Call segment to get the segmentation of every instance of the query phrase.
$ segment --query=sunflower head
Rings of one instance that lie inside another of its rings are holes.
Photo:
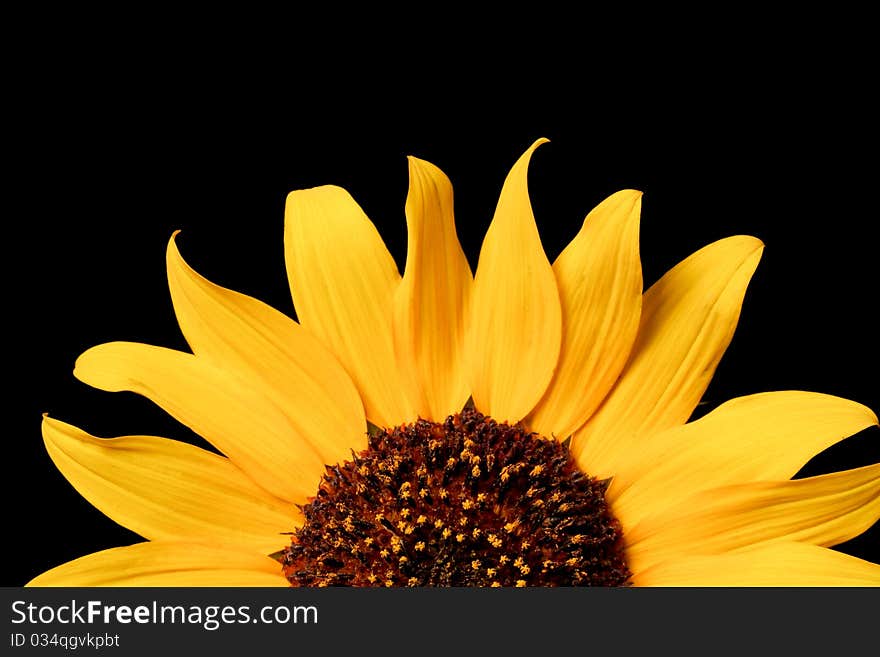
[[[644,292],[639,253],[640,191],[624,190],[599,203],[552,265],[544,253],[529,201],[526,170],[539,139],[519,158],[507,176],[473,276],[456,235],[451,181],[436,166],[412,157],[406,215],[409,236],[405,270],[402,276],[374,226],[348,193],[334,185],[295,191],[287,199],[284,237],[287,271],[299,322],[252,298],[213,284],[187,266],[172,236],[166,256],[173,307],[192,353],[121,341],[94,347],[78,358],[74,375],[98,389],[142,393],[212,443],[220,455],[151,435],[101,439],[49,417],[42,423],[45,445],[58,468],[92,504],[148,541],[83,557],[36,577],[32,585],[295,585],[442,586],[880,584],[880,566],[827,549],[865,531],[880,516],[880,464],[806,479],[791,479],[818,451],[877,422],[874,412],[852,401],[800,391],[771,392],[735,399],[688,423],[734,333],[747,287],[763,253],[763,243],[749,235],[721,239],[692,254]]]

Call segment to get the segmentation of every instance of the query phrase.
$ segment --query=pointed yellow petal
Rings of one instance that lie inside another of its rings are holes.
[[[545,436],[568,437],[585,423],[614,384],[631,350],[639,324],[642,299],[642,280],[638,241],[641,192],[626,189],[607,198],[588,215],[581,230],[553,264],[562,308],[562,343],[557,370],[545,394],[526,422],[531,429]]]
[[[181,257],[172,236],[167,249],[168,280],[176,314],[183,333],[197,356],[211,361],[222,369],[233,370],[240,376],[254,379],[256,385],[282,409],[296,428],[296,434],[309,442],[324,463],[332,464],[348,458],[351,449],[366,448],[366,424],[362,403],[353,382],[336,360],[309,332],[281,313],[253,298],[215,285],[192,270]]]
[[[814,477],[782,482],[755,482],[704,491],[686,499],[680,504],[643,520],[626,533],[628,560],[633,571],[640,571],[656,563],[688,554],[718,554],[766,541],[781,540],[812,543],[828,547],[853,538],[868,529],[880,516],[880,463],[861,468]]]
[[[649,515],[678,504],[685,498],[701,490],[737,483],[790,479],[813,456],[842,439],[878,423],[876,415],[865,406],[839,397],[803,391],[782,391],[757,394],[728,401],[697,421],[648,437],[640,447],[638,458],[629,459],[616,472],[606,496],[624,527],[630,527]]]
[[[114,548],[84,556],[47,571],[29,582],[26,586],[57,587],[276,587],[289,586],[278,562],[257,552],[242,551],[231,547],[183,542],[146,542],[129,546]]]
[[[389,427],[415,419],[405,382],[398,374],[394,348],[392,318],[394,293],[400,282],[400,275],[377,230],[357,204],[345,190],[333,185],[295,191],[288,195],[285,214],[285,246],[287,271],[296,311],[302,325],[314,334],[341,362],[359,390],[368,419],[378,426]]]
[[[500,421],[517,422],[530,412],[546,390],[556,366],[561,341],[561,314],[559,297],[553,272],[543,250],[528,196],[527,177],[528,164],[535,149],[547,140],[535,142],[514,165],[504,183],[494,217],[483,242],[474,283],[466,342],[467,363],[473,398],[477,409]]]
[[[406,204],[408,235],[407,262],[402,282],[395,295],[394,314],[395,345],[402,375],[411,377],[410,389],[416,392],[413,400],[419,417],[440,422],[450,414],[461,410],[470,395],[463,361],[464,315],[468,306],[473,280],[470,269],[457,237],[454,221],[452,185],[443,172],[430,163],[409,157],[410,184]]]
[[[580,465],[592,475],[602,478],[612,476],[621,461],[631,457],[643,436],[683,424],[697,405],[734,333],[746,289],[763,251],[763,244],[754,237],[735,236],[710,244],[678,264],[645,293],[639,330],[632,352],[619,380],[599,409],[573,439],[572,450]]]
[[[772,587],[817,586],[851,587],[856,586],[880,586],[880,565],[825,548],[801,543],[774,542],[731,553],[708,556],[690,556],[664,562],[635,575],[632,582],[638,586],[693,587],[717,586],[732,587]]]
[[[290,422],[289,417],[262,392],[266,386],[237,376],[193,355],[144,344],[116,342],[97,346],[84,353],[77,361],[74,374],[85,383],[107,391],[133,391],[150,399],[179,421],[194,430],[225,454],[253,480],[271,493],[286,500],[301,502],[314,493],[324,470],[320,456]]]
[[[157,437],[133,436],[110,439],[98,439],[71,425],[46,417],[41,428],[48,453],[59,470],[92,505],[123,526],[151,540],[219,539],[262,554],[269,554],[283,548],[290,540],[282,533],[290,531],[301,522],[301,515],[293,505],[271,495],[255,484],[228,459],[184,443]]]

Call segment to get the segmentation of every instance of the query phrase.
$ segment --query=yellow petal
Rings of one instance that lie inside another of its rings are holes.
[[[634,576],[633,581],[636,586],[693,587],[721,586],[726,587],[760,587],[827,586],[842,587],[865,586],[880,586],[880,565],[825,548],[801,543],[777,542],[757,546],[737,552],[708,556],[690,556],[664,562]]]
[[[336,186],[324,186],[311,189],[294,191],[288,195],[285,214],[285,246],[287,271],[296,311],[301,323],[335,354],[355,382],[364,404],[367,418],[377,426],[388,427],[415,420],[404,379],[398,373],[394,349],[392,318],[394,293],[401,280],[398,270],[375,227],[347,192]]]
[[[647,518],[626,533],[628,560],[633,571],[640,571],[661,561],[687,554],[716,554],[771,540],[807,542],[829,547],[850,539],[867,530],[880,516],[880,463],[870,466],[809,478],[780,482],[755,482],[704,491],[688,498],[675,507]]]
[[[110,439],[98,439],[71,425],[46,417],[41,428],[48,453],[59,470],[89,502],[116,522],[151,540],[221,540],[261,554],[270,554],[284,547],[290,540],[282,534],[300,524],[302,516],[293,505],[274,497],[258,486],[226,458],[184,443],[157,437],[133,436]]]
[[[531,429],[545,436],[568,437],[585,423],[614,384],[631,350],[639,324],[642,299],[642,278],[638,244],[641,192],[625,190],[608,197],[588,215],[580,232],[560,255],[553,266],[562,308],[562,340],[558,366],[550,386],[526,422]]]
[[[561,314],[559,297],[553,272],[543,250],[528,196],[527,177],[528,164],[535,149],[547,140],[535,142],[514,165],[503,186],[494,217],[483,242],[475,278],[466,337],[466,354],[472,393],[476,408],[500,421],[517,422],[530,412],[546,390],[556,366],[561,341]]]
[[[573,439],[572,450],[580,465],[592,475],[602,478],[612,476],[619,463],[637,452],[637,445],[643,436],[683,424],[697,405],[734,333],[746,289],[761,257],[763,244],[754,237],[737,236],[721,240],[705,247],[675,266],[645,293],[639,330],[632,352],[619,380],[599,409]]]
[[[286,500],[301,502],[314,493],[324,470],[320,456],[303,436],[297,434],[287,415],[263,392],[264,385],[254,386],[253,382],[239,377],[193,355],[144,344],[117,342],[97,346],[84,353],[77,361],[74,374],[85,383],[107,391],[132,391],[151,399],[176,419],[194,430],[225,454],[253,480],[271,493]]]
[[[697,421],[648,437],[640,447],[638,457],[626,461],[625,466],[618,469],[606,494],[623,526],[629,528],[647,516],[677,504],[685,498],[701,490],[737,483],[790,479],[813,456],[842,439],[878,423],[876,415],[865,406],[839,397],[803,391],[781,391],[757,394],[728,401]]]
[[[395,295],[394,314],[395,345],[402,375],[410,377],[417,414],[424,419],[440,421],[463,407],[470,394],[466,379],[463,359],[464,315],[469,302],[473,278],[456,234],[453,211],[453,192],[451,183],[442,171],[430,163],[409,157],[410,184],[406,204],[406,213],[408,228],[408,246],[405,273]]]
[[[351,449],[366,448],[366,424],[362,403],[353,382],[336,360],[309,332],[281,313],[257,300],[213,284],[192,270],[181,257],[172,236],[167,249],[168,280],[175,311],[181,328],[194,353],[200,358],[208,359],[222,369],[234,370],[241,378],[254,378],[254,383],[284,411],[298,436],[308,441],[324,463],[332,464],[348,458]]]
[[[257,552],[244,551],[227,546],[182,542],[146,542],[129,546],[114,548],[87,555],[54,568],[31,580],[26,586],[57,587],[274,587],[289,586],[278,562]]]

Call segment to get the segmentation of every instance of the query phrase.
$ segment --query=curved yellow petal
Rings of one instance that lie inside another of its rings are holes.
[[[759,587],[832,586],[837,587],[880,586],[880,565],[825,548],[801,543],[779,542],[756,546],[746,550],[712,556],[690,556],[664,562],[635,575],[632,582],[638,586],[691,587],[721,586],[726,587]]]
[[[285,216],[285,240],[286,266],[295,308],[300,322],[335,354],[355,383],[363,401],[367,418],[377,426],[390,427],[415,419],[405,379],[399,375],[394,350],[392,319],[394,293],[400,282],[398,270],[375,227],[347,192],[337,186],[323,186],[311,189],[292,191],[287,198]]]
[[[286,500],[301,502],[314,493],[324,470],[320,456],[290,422],[288,416],[264,394],[265,385],[237,376],[193,355],[144,344],[116,342],[97,346],[87,351],[77,360],[74,375],[87,384],[108,391],[133,391],[150,399],[179,421],[194,430],[225,454],[253,480],[271,493]]]
[[[429,163],[410,156],[409,161],[410,184],[406,204],[408,235],[407,261],[403,278],[395,293],[394,314],[395,345],[402,375],[411,377],[410,389],[416,392],[413,401],[420,417],[434,421],[442,421],[450,414],[461,410],[470,395],[463,360],[464,316],[469,303],[473,277],[456,235],[453,211],[453,192],[451,183],[442,171]]]
[[[290,542],[285,535],[301,522],[302,515],[293,505],[271,495],[255,484],[226,458],[178,441],[146,436],[132,436],[110,439],[98,439],[71,425],[47,417],[43,419],[42,432],[47,451],[59,470],[90,503],[119,524],[150,540],[221,540],[261,554],[271,554]]]
[[[880,516],[880,463],[870,466],[809,478],[779,482],[755,482],[704,491],[686,499],[680,504],[643,520],[626,533],[628,563],[633,570],[642,570],[661,561],[687,554],[717,554],[772,540],[807,542],[829,547],[850,539],[867,530]]]
[[[493,220],[487,232],[482,246],[475,278],[466,337],[466,355],[472,394],[477,409],[500,421],[517,422],[526,416],[540,399],[552,378],[559,354],[561,335],[561,309],[553,271],[544,253],[529,200],[527,182],[528,163],[535,149],[548,140],[542,139],[535,142],[515,163],[504,183]]]
[[[84,556],[47,571],[30,581],[26,586],[55,587],[276,587],[289,586],[278,562],[255,551],[244,551],[228,546],[183,542],[146,542],[123,547],[113,548]]]
[[[878,423],[877,415],[861,404],[834,396],[802,391],[780,391],[757,394],[730,400],[697,421],[650,436],[640,446],[638,457],[627,460],[616,472],[606,495],[625,527],[633,526],[642,519],[679,503],[685,498],[701,490],[737,483],[790,479],[813,456],[842,439]]]
[[[621,462],[631,457],[643,436],[683,424],[697,405],[734,333],[746,289],[761,257],[763,245],[757,238],[736,235],[710,244],[679,263],[645,293],[639,331],[629,359],[617,383],[590,421],[576,433],[572,442],[572,451],[582,468],[595,477],[611,477]]]
[[[557,370],[543,397],[525,422],[530,428],[545,436],[567,437],[583,425],[600,404],[614,384],[628,357],[638,330],[642,299],[642,278],[639,251],[639,222],[642,192],[625,190],[614,194],[598,205],[587,217],[579,233],[557,259],[553,266],[562,308],[562,340]]]
[[[263,383],[261,390],[283,409],[297,436],[308,441],[324,463],[337,463],[348,457],[351,449],[366,448],[366,423],[361,399],[351,379],[329,351],[306,330],[280,312],[253,298],[215,285],[195,272],[182,258],[172,237],[167,248],[167,265],[169,285],[176,314],[183,333],[195,354],[211,361],[223,369],[233,369],[241,375]]]

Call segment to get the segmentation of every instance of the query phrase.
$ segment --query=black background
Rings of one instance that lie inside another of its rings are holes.
[[[131,340],[184,349],[166,289],[163,252],[172,230],[183,229],[178,243],[185,258],[206,277],[293,314],[283,262],[282,232],[284,195],[293,189],[334,182],[347,188],[377,225],[401,268],[405,257],[406,154],[438,164],[454,182],[458,232],[473,268],[504,177],[513,161],[539,135],[552,139],[534,156],[529,177],[532,203],[550,261],[576,233],[586,213],[607,195],[626,186],[644,190],[641,247],[646,287],[674,264],[708,242],[742,232],[763,239],[767,250],[749,289],[737,333],[705,397],[705,410],[737,395],[780,389],[814,390],[844,396],[879,409],[876,301],[877,292],[875,174],[862,158],[877,151],[876,106],[858,79],[817,70],[798,78],[781,68],[758,81],[734,68],[710,77],[655,71],[658,86],[635,74],[609,80],[586,67],[558,82],[486,77],[478,88],[427,69],[416,76],[375,70],[327,78],[321,86],[302,81],[302,64],[266,85],[251,83],[248,71],[210,77],[194,66],[171,82],[148,65],[119,77],[109,69],[57,63],[32,82],[34,95],[20,100],[21,115],[13,127],[16,171],[8,181],[5,247],[7,352],[4,467],[5,533],[2,585],[20,585],[49,567],[90,552],[140,540],[85,503],[56,470],[41,445],[40,416],[44,412],[101,436],[155,434],[206,444],[141,397],[92,390],[72,377],[73,362],[84,349],[109,340]],[[878,429],[872,428],[816,457],[802,474],[815,474],[879,461]],[[839,549],[880,563],[878,526]]]

